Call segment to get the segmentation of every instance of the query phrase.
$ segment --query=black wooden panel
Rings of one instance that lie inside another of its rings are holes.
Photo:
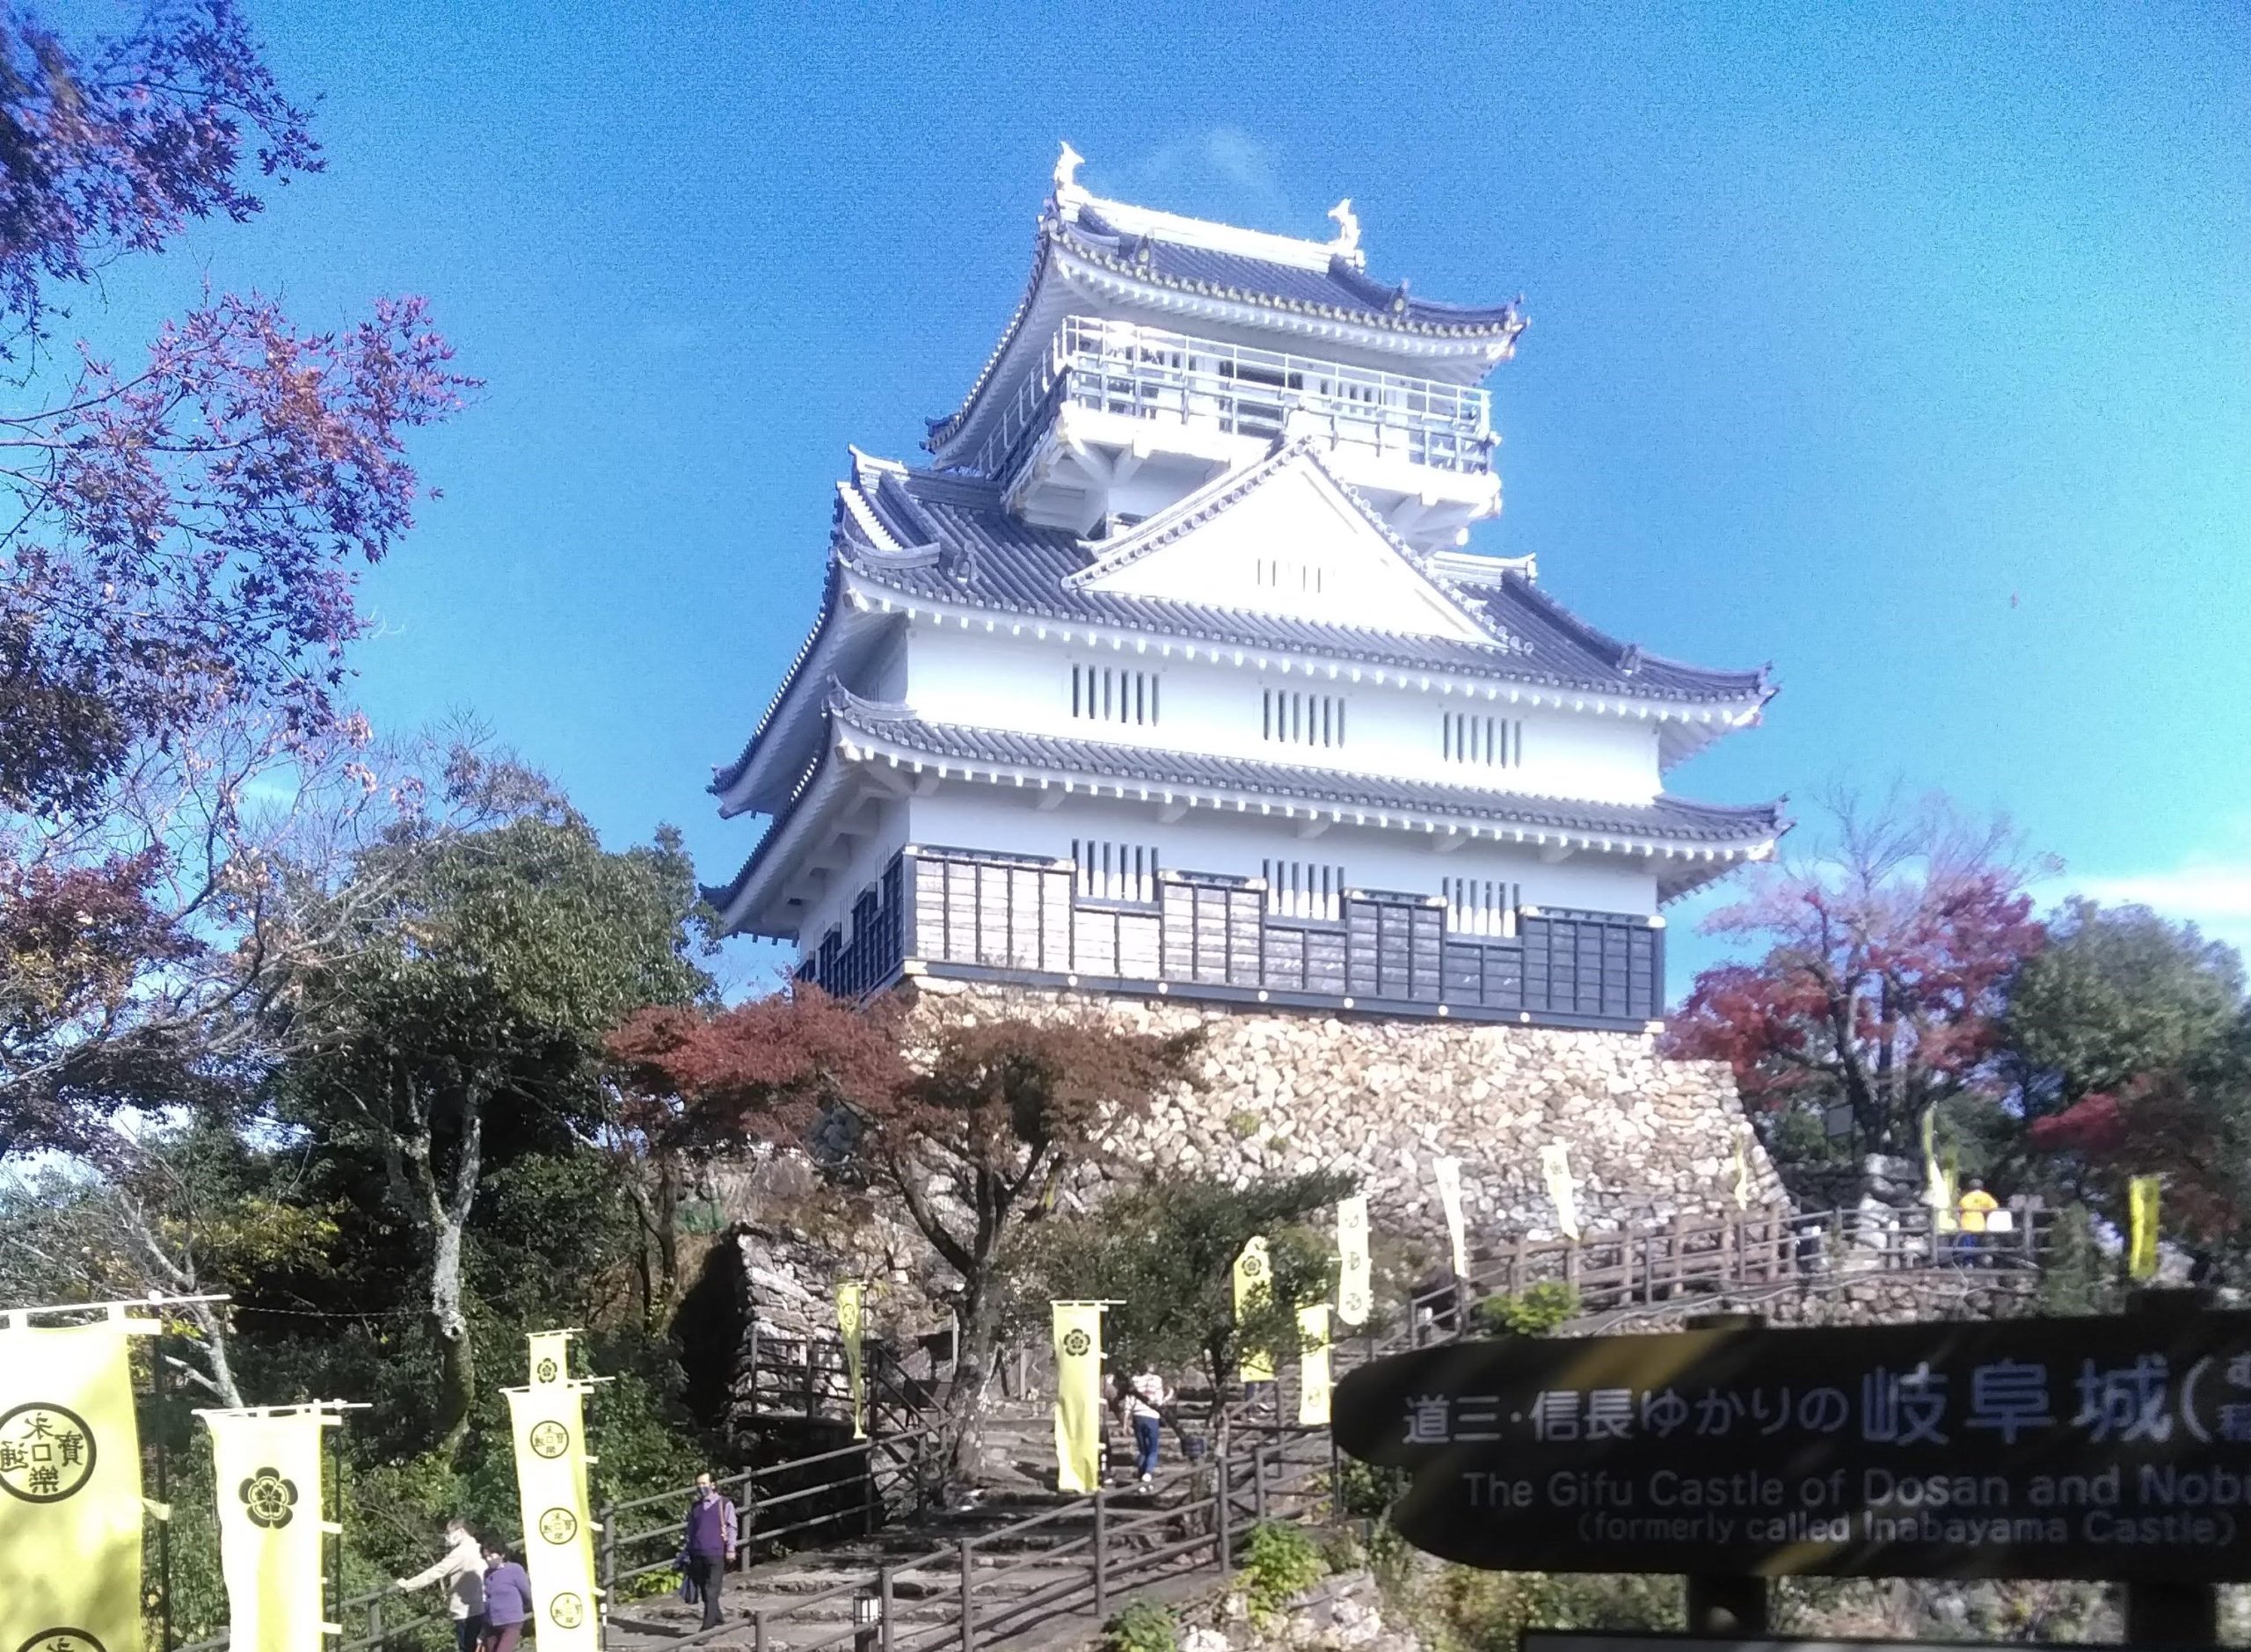
[[[1380,908],[1372,902],[1349,899],[1346,904],[1346,990],[1349,994],[1380,996],[1379,954]]]
[[[1433,907],[1414,907],[1406,911],[1410,939],[1410,972],[1408,995],[1417,1001],[1436,1001],[1439,999],[1443,942],[1443,912]]]
[[[1194,891],[1190,886],[1168,882],[1162,885],[1161,913],[1162,926],[1162,972],[1164,978],[1185,980],[1194,979]]]

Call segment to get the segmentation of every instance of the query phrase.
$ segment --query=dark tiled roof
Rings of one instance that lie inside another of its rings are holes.
[[[1333,257],[1326,269],[1315,270],[1242,254],[1180,244],[1155,237],[1119,234],[1089,212],[1082,212],[1078,223],[1060,225],[1056,232],[1075,252],[1125,273],[1214,296],[1335,313],[1370,324],[1471,332],[1506,332],[1519,324],[1515,305],[1459,306],[1430,302],[1410,295],[1404,281],[1393,287],[1370,278],[1344,257]]]
[[[1767,672],[1716,672],[1670,660],[1611,638],[1570,613],[1517,572],[1478,586],[1449,586],[1458,600],[1492,633],[1490,644],[1396,634],[1308,620],[1072,586],[1067,580],[1088,564],[1086,545],[1067,531],[1028,526],[1004,512],[997,484],[950,474],[914,471],[862,459],[839,492],[834,557],[842,568],[903,596],[1009,614],[1154,632],[1227,646],[1305,652],[1388,669],[1441,671],[1548,688],[1690,705],[1744,705],[1771,695]],[[739,781],[812,649],[811,637],[748,743],[734,762],[716,769],[710,791],[723,794]],[[814,633],[828,622],[835,599],[834,566]]]
[[[1497,677],[1512,681],[1658,701],[1741,704],[1768,694],[1766,671],[1713,672],[1668,659],[1618,642],[1577,618],[1517,573],[1482,591],[1455,587],[1455,596],[1493,633],[1490,644],[1410,636],[1066,586],[1089,560],[1084,544],[1068,531],[1028,527],[1002,510],[997,485],[963,477],[863,467],[858,490],[887,534],[911,555],[877,549],[847,533],[841,549],[853,571],[907,594],[1024,614],[1166,632],[1234,645],[1315,651],[1364,663]]]
[[[831,684],[823,710],[829,732],[776,819],[734,878],[726,886],[703,886],[705,900],[722,911],[736,898],[777,841],[789,813],[832,763],[838,732],[853,731],[898,752],[940,761],[1052,772],[1079,781],[1171,790],[1219,791],[1299,799],[1317,808],[1384,811],[1502,823],[1528,831],[1745,851],[1771,841],[1784,829],[1781,803],[1741,806],[1714,805],[1663,795],[1650,805],[1607,804],[1468,787],[1395,780],[1310,767],[926,722],[904,707],[867,701]]]
[[[872,702],[832,688],[828,710],[834,725],[929,758],[1038,769],[1112,783],[1249,793],[1298,798],[1327,808],[1384,811],[1502,821],[1529,829],[1725,847],[1746,847],[1768,841],[1780,829],[1779,804],[1737,807],[1702,804],[1665,796],[1645,806],[1605,804],[1492,790],[1385,778],[1307,766],[925,722],[904,707]]]

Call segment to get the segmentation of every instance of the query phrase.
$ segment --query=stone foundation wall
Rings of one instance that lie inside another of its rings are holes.
[[[1119,1146],[1137,1165],[1238,1180],[1333,1168],[1359,1175],[1380,1226],[1444,1245],[1444,1221],[1431,1166],[1442,1154],[1460,1158],[1470,1240],[1553,1236],[1557,1217],[1538,1162],[1543,1145],[1567,1145],[1583,1227],[1592,1229],[1734,1211],[1737,1142],[1749,1168],[1748,1202],[1754,1207],[1785,1203],[1779,1177],[1744,1123],[1732,1077],[1724,1064],[1660,1059],[1650,1035],[1339,1017],[923,979],[916,985],[919,1015],[1097,1014],[1128,1030],[1168,1034],[1201,1027],[1206,1090],[1165,1100],[1147,1118],[1128,1122]]]

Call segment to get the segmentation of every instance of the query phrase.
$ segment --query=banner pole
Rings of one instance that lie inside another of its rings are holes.
[[[153,1407],[157,1435],[157,1502],[166,1506],[166,1517],[158,1523],[158,1565],[161,1597],[160,1619],[160,1652],[170,1652],[173,1643],[173,1603],[169,1486],[169,1394],[164,1353],[165,1333],[160,1332],[152,1343]]]

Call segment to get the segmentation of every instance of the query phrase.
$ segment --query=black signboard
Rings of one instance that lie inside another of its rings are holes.
[[[1439,1346],[1373,1362],[1344,1379],[1334,1394],[1334,1430],[1341,1448],[1360,1460],[1412,1471],[1393,1521],[1410,1542],[1442,1557],[1481,1567],[1563,1571],[2251,1581],[2251,1313],[2194,1310],[2100,1318],[1801,1329],[1738,1328],[1584,1339],[1512,1338]]]

